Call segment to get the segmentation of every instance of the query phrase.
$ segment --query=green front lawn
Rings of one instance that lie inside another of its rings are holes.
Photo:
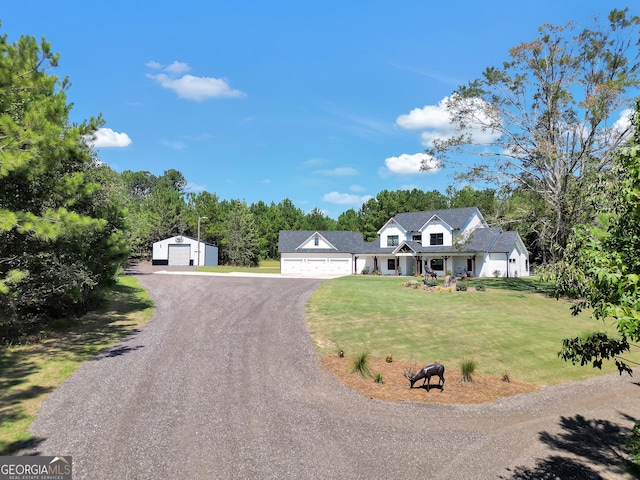
[[[556,300],[546,295],[551,286],[530,278],[508,279],[475,279],[469,285],[485,284],[487,291],[447,292],[432,292],[402,287],[407,277],[351,276],[324,281],[312,297],[307,308],[307,318],[310,331],[320,354],[335,353],[339,347],[349,356],[365,350],[377,358],[392,354],[393,358],[427,364],[437,359],[444,364],[458,368],[464,358],[477,361],[479,372],[498,375],[508,372],[511,377],[541,385],[584,379],[599,373],[616,371],[615,365],[607,365],[602,371],[563,362],[557,355],[563,338],[606,327],[590,319],[588,313],[575,317],[571,315],[569,302]]]

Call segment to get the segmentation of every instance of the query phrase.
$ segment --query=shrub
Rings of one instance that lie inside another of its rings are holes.
[[[475,288],[476,288],[476,291],[480,291],[482,292],[486,291],[486,286],[483,284],[477,284]]]
[[[453,287],[447,287],[437,286],[436,289],[437,291],[444,292],[451,292],[453,291]]]
[[[474,360],[467,359],[462,361],[460,368],[461,368],[462,378],[464,382],[472,382],[473,380],[472,376],[475,372],[477,364]]]
[[[492,273],[495,278],[499,278],[501,275],[501,271],[499,270],[494,270]]]
[[[337,351],[339,358],[344,358],[345,352],[344,354],[344,350],[340,347],[338,347]]]
[[[503,374],[501,379],[503,382],[510,383],[510,377],[508,371],[505,371]]]
[[[456,284],[456,291],[467,291],[468,286],[467,286],[466,282],[461,282]]]
[[[367,266],[365,266],[362,271],[363,276],[364,275],[369,274],[369,267]]]
[[[351,373],[358,373],[364,377],[372,377],[371,371],[369,365],[369,352],[362,352],[354,358],[352,366]]]
[[[387,355],[385,359],[385,360],[387,363],[391,363],[393,362],[393,358],[392,354],[387,354]]]
[[[374,379],[375,383],[381,384],[384,383],[383,376],[381,373],[376,373]]]
[[[631,432],[631,436],[627,440],[625,446],[628,453],[631,457],[633,463],[635,463],[634,467],[634,471],[639,470],[640,472],[640,422],[637,422],[633,428]]]

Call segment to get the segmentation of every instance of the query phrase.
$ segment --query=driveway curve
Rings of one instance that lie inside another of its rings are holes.
[[[608,375],[583,382],[562,385],[484,405],[450,406],[410,403],[392,404],[365,398],[348,389],[320,367],[304,320],[305,304],[322,279],[308,279],[146,274],[138,277],[157,305],[154,317],[143,329],[81,367],[45,401],[30,431],[36,438],[32,448],[20,454],[73,455],[74,479],[368,479],[625,478],[620,453],[624,439],[640,414],[640,388],[629,376]]]

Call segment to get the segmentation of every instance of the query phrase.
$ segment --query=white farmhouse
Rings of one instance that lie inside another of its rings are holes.
[[[388,220],[378,232],[378,238],[373,242],[365,242],[361,233],[338,231],[280,231],[279,251],[281,256],[281,273],[286,275],[305,274],[341,274],[346,275],[365,272],[411,276],[424,274],[426,270],[434,270],[440,277],[450,273],[478,277],[516,277],[529,275],[529,255],[518,233],[488,226],[477,207],[419,212],[401,213]]]

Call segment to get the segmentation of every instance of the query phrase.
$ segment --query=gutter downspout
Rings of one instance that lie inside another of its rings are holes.
[[[509,278],[509,252],[505,252],[506,258],[506,278]]]

